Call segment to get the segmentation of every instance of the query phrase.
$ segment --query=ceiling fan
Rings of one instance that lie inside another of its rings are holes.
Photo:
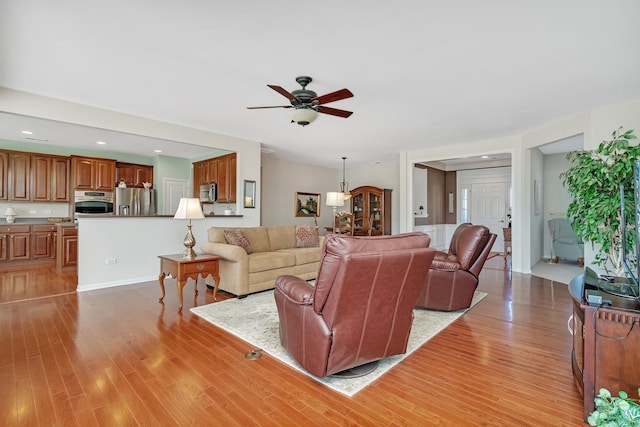
[[[353,97],[353,93],[346,88],[320,96],[317,96],[316,92],[306,89],[306,87],[313,79],[307,76],[300,76],[295,79],[303,88],[289,92],[280,86],[272,85],[266,85],[288,99],[292,105],[253,107],[246,107],[250,109],[279,108],[292,108],[291,114],[292,123],[296,123],[302,126],[306,126],[315,120],[319,113],[327,114],[339,117],[346,118],[350,116],[353,112],[324,106],[324,104],[348,98]]]

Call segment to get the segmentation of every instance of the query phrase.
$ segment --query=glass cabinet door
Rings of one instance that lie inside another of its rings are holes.
[[[365,199],[363,193],[358,193],[352,196],[352,211],[354,223],[354,230],[362,229],[364,225],[364,203]]]

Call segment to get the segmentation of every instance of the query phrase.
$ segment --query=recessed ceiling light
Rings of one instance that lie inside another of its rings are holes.
[[[99,145],[106,145],[106,142],[100,141],[95,142]]]
[[[484,155],[480,157],[483,159],[487,159],[490,157],[488,155]]]
[[[20,132],[23,134],[28,135],[32,135],[33,133],[32,131],[24,130]]]
[[[158,149],[155,149],[154,152],[158,153],[162,153],[162,150]]]

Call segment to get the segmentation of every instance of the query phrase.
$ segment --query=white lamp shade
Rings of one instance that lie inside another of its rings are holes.
[[[326,195],[327,195],[326,200],[326,205],[332,207],[344,206],[344,194],[339,192],[327,192]]]
[[[14,216],[16,215],[16,211],[11,207],[7,207],[4,213],[4,214],[8,216]]]
[[[179,219],[191,219],[204,218],[204,215],[201,206],[199,198],[181,198],[174,218]]]
[[[303,126],[307,125],[314,121],[318,117],[318,112],[312,109],[306,108],[293,108],[290,112],[290,116],[293,121]]]

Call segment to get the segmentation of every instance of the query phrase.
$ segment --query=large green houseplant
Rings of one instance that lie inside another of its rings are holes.
[[[573,166],[559,176],[573,199],[568,208],[567,215],[571,220],[574,231],[586,241],[600,246],[600,252],[595,256],[594,263],[617,276],[625,276],[622,262],[621,229],[620,184],[624,184],[625,194],[625,213],[628,230],[634,230],[635,225],[634,180],[634,165],[636,160],[640,158],[640,147],[633,141],[636,137],[632,130],[623,131],[622,127],[612,133],[612,140],[601,142],[596,150],[575,151],[568,153],[566,157]],[[627,234],[627,247],[631,254],[635,243],[635,231]]]

